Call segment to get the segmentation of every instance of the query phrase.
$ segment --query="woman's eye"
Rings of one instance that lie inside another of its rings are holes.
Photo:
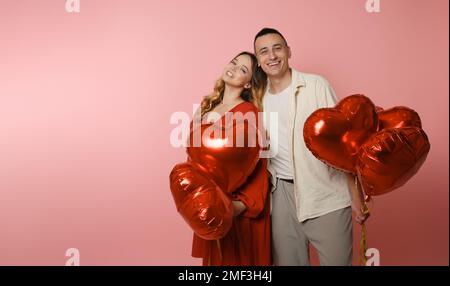
[[[246,70],[245,69],[241,69],[244,74],[246,74]]]

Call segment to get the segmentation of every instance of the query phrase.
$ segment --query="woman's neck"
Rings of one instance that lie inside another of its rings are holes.
[[[228,85],[225,85],[224,93],[223,95],[222,104],[227,105],[236,103],[242,100],[240,96],[242,92],[243,89],[242,88],[238,88],[232,87]]]

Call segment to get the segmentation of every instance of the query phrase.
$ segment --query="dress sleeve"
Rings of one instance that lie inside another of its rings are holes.
[[[242,216],[252,218],[258,217],[264,209],[268,198],[268,187],[267,164],[267,159],[261,157],[252,172],[247,178],[244,184],[232,193],[232,199],[241,201],[246,205],[246,210],[240,214]],[[258,109],[249,103],[247,112],[253,112],[258,119]],[[256,120],[256,129],[260,132],[256,135],[261,138],[261,132],[264,132],[263,124],[259,124],[258,120]]]
[[[252,174],[248,177],[246,182],[239,188],[233,193],[233,200],[238,200],[242,201],[246,205],[246,209],[241,215],[245,217],[255,218],[259,216],[264,209],[268,198],[268,189],[267,164],[267,159],[260,159],[257,165]]]

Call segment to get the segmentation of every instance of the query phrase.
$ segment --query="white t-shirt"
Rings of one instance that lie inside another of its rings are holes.
[[[277,94],[272,94],[267,90],[263,98],[264,113],[265,119],[265,127],[269,135],[270,145],[269,153],[271,160],[271,164],[276,171],[277,177],[284,179],[293,179],[294,177],[292,158],[292,142],[289,142],[289,131],[289,115],[288,111],[290,94],[292,93],[292,84]],[[277,123],[274,119],[275,115],[278,117]]]
[[[302,73],[292,68],[292,85],[289,96],[290,100],[286,107],[280,112],[280,116],[288,115],[287,126],[289,133],[287,140],[292,142],[293,161],[294,183],[294,195],[298,221],[302,222],[306,220],[324,215],[333,211],[347,207],[351,205],[351,200],[347,175],[343,172],[337,170],[328,166],[315,157],[308,149],[304,141],[303,134],[304,123],[309,116],[315,111],[320,108],[327,107],[334,107],[337,102],[337,98],[332,88],[326,79],[318,75]],[[271,192],[276,191],[278,173],[273,167],[273,158],[268,159],[268,169],[271,174]],[[270,102],[268,106],[263,106],[264,110],[272,109]],[[264,125],[267,129],[265,122]]]

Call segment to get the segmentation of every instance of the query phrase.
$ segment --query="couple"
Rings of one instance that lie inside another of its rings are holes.
[[[277,129],[264,120],[270,142],[269,152],[276,150],[269,159],[261,158],[247,181],[231,194],[234,213],[233,225],[227,234],[220,242],[205,240],[194,234],[192,256],[203,258],[203,265],[309,265],[309,242],[317,249],[321,265],[352,265],[352,209],[357,223],[363,223],[368,217],[361,212],[361,208],[364,203],[362,193],[351,176],[331,168],[321,162],[308,151],[303,140],[303,125],[308,116],[319,108],[336,106],[336,97],[330,85],[323,77],[299,72],[289,66],[291,50],[282,34],[275,29],[263,28],[254,38],[254,55],[245,51],[239,54],[226,66],[211,95],[205,97],[195,116],[200,117],[203,122],[216,122],[227,112],[257,113],[263,109],[265,115],[274,112],[278,114]]]

